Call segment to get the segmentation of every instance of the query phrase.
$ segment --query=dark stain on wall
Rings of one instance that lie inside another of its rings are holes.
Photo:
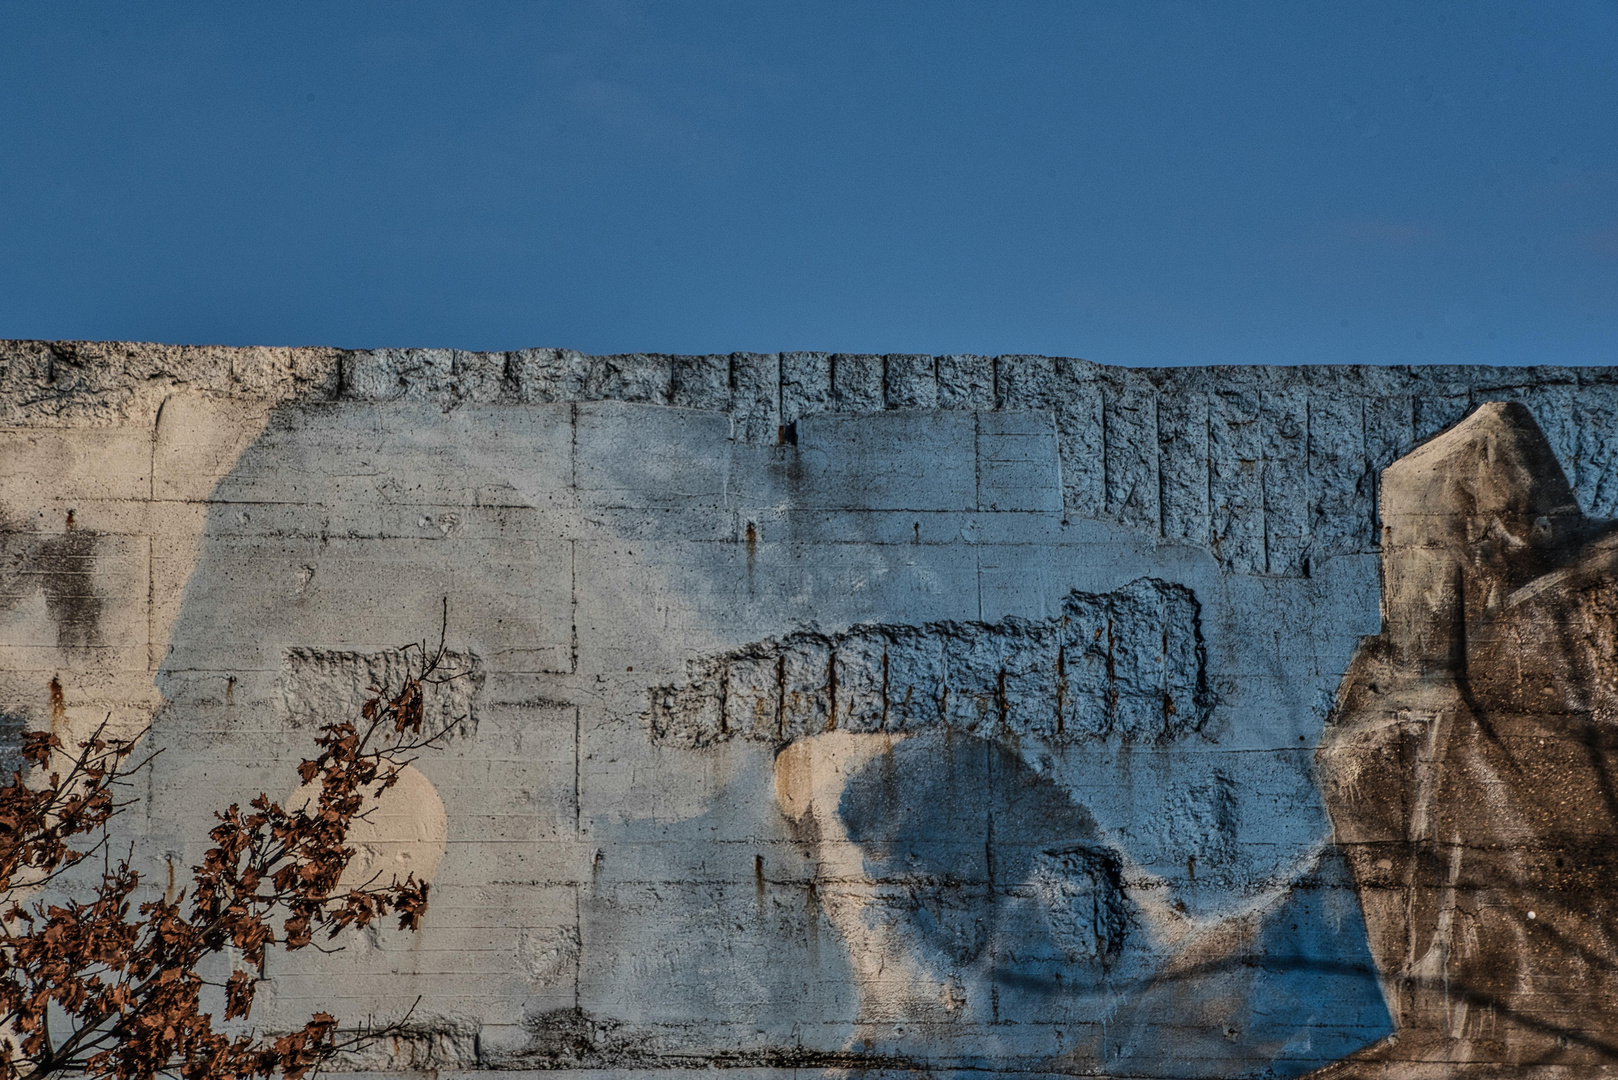
[[[30,729],[31,725],[27,717],[7,712],[0,712],[0,787],[9,782],[13,774],[23,771],[26,764],[21,754],[23,732]]]
[[[800,1045],[792,1046],[699,1050],[669,1045],[619,1022],[576,1007],[537,1014],[525,1020],[529,1044],[517,1050],[495,1054],[479,1046],[478,1063],[489,1068],[534,1070],[652,1068],[671,1069],[873,1069],[916,1070],[928,1067],[924,1060],[851,1051],[826,1051]]]
[[[36,590],[42,593],[50,616],[57,629],[57,644],[60,649],[83,648],[100,644],[103,600],[94,587],[98,532],[77,527],[69,510],[64,532],[57,534],[43,533],[0,514],[0,611],[13,609]]]

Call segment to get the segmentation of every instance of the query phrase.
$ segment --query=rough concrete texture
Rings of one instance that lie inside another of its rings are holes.
[[[1142,1077],[1443,1074],[1452,1065],[1585,1076],[1609,1061],[1607,902],[1595,898],[1606,834],[1607,549],[1592,525],[1618,504],[1618,376],[1608,369],[1119,369],[1044,357],[782,354],[590,357],[557,348],[497,354],[0,343],[0,733],[29,723],[82,733],[106,716],[165,750],[122,826],[155,884],[199,860],[213,811],[262,791],[293,798],[312,726],[398,666],[405,644],[436,638],[446,597],[453,670],[431,713],[454,731],[356,836],[364,872],[404,866],[433,877],[431,907],[419,934],[361,933],[341,953],[274,956],[255,1020],[270,1029],[327,1008],[350,1024],[401,1015],[420,994],[411,1029],[347,1062],[352,1069],[449,1076],[495,1069],[647,1076],[685,1069],[1036,1073]]]
[[[1196,600],[1186,588],[1143,578],[1111,594],[1070,593],[1057,616],[1037,622],[1011,617],[994,624],[944,622],[917,627],[865,624],[846,634],[799,633],[691,664],[693,677],[686,685],[653,691],[652,736],[698,747],[737,737],[779,744],[830,731],[907,733],[942,725],[975,735],[999,729],[1060,744],[1116,736],[1121,743],[1155,742],[1199,732],[1207,712],[1206,674]]]
[[[272,403],[421,401],[452,409],[464,405],[615,401],[661,404],[727,413],[736,440],[759,444],[793,441],[798,420],[826,414],[864,414],[886,410],[1039,411],[1053,416],[1060,448],[1063,506],[1142,528],[1159,536],[1208,546],[1227,568],[1240,572],[1308,576],[1313,561],[1374,547],[1375,473],[1405,449],[1449,426],[1480,400],[1519,399],[1535,413],[1590,513],[1606,516],[1618,506],[1610,441],[1600,435],[1618,413],[1618,378],[1611,369],[1441,367],[1233,368],[1115,369],[1067,358],[827,354],[819,353],[588,356],[561,348],[483,354],[443,349],[241,349],[116,343],[0,342],[0,422],[27,426],[113,424],[155,409],[174,389],[185,389]]]

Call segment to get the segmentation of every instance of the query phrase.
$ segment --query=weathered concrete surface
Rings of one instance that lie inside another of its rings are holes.
[[[270,1027],[327,1007],[351,1021],[400,1014],[421,994],[415,1035],[373,1048],[353,1066],[458,1073],[494,1069],[638,1072],[711,1065],[775,1077],[787,1069],[979,1070],[1126,1076],[1292,1076],[1343,1059],[1413,1021],[1358,848],[1338,852],[1312,763],[1328,711],[1360,638],[1383,630],[1378,562],[1459,565],[1449,517],[1407,542],[1395,498],[1377,515],[1379,471],[1487,401],[1521,402],[1544,429],[1544,449],[1496,456],[1541,476],[1547,455],[1567,471],[1565,492],[1496,513],[1510,538],[1521,515],[1531,529],[1613,515],[1618,381],[1610,370],[1210,369],[1122,371],[1065,359],[787,354],[589,357],[555,348],[517,352],[265,350],[19,342],[0,344],[0,651],[3,718],[76,731],[110,715],[167,748],[128,830],[158,883],[199,858],[212,810],[262,790],[287,795],[323,704],[341,710],[413,640],[436,635],[445,596],[458,681],[433,712],[454,734],[363,839],[365,867],[408,866],[433,873],[432,906],[420,935],[363,935],[339,955],[276,957],[258,1019]],[[1419,656],[1450,655],[1442,622],[1390,591],[1389,623]],[[1523,612],[1531,584],[1500,578]]]
[[[0,360],[0,423],[25,426],[114,425],[154,411],[178,388],[270,405],[297,402],[428,402],[442,407],[599,401],[636,402],[724,412],[736,440],[763,445],[793,441],[799,420],[830,414],[867,414],[886,410],[1035,411],[1052,417],[1060,450],[1063,506],[1213,548],[1225,566],[1238,572],[1307,575],[1311,561],[1374,547],[1375,474],[1402,452],[1459,419],[1478,401],[1510,398],[1526,404],[1538,419],[1589,513],[1609,517],[1618,505],[1611,441],[1604,436],[1618,414],[1618,375],[1606,368],[1361,367],[1113,369],[1080,360],[1029,356],[876,356],[820,353],[588,356],[560,348],[486,354],[441,350],[242,349],[78,342],[5,342]]]

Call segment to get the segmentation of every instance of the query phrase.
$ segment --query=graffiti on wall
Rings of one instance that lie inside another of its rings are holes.
[[[1361,643],[1316,760],[1336,836],[1297,877],[1242,911],[1213,921],[1186,918],[1171,885],[1134,865],[1126,845],[1104,835],[1052,760],[1083,754],[1086,740],[1161,743],[1196,735],[1206,704],[1196,600],[1185,588],[1144,579],[1110,595],[1072,594],[1060,616],[1042,623],[862,627],[832,638],[804,633],[693,662],[688,683],[653,690],[652,737],[696,747],[735,737],[775,744],[777,806],[818,854],[821,903],[848,950],[861,993],[861,1031],[886,1032],[885,1050],[925,1054],[961,1018],[1070,1025],[1072,1045],[1043,1065],[1059,1069],[1125,1068],[1154,1075],[1299,1074],[1416,1077],[1591,1067],[1618,1057],[1610,1016],[1618,991],[1618,908],[1607,890],[1618,852],[1618,532],[1583,515],[1543,434],[1522,405],[1489,403],[1382,474],[1384,632]],[[1206,847],[1219,845],[1220,776],[1201,795]]]
[[[1144,869],[1121,840],[1106,835],[1068,778],[1097,742],[1155,746],[1197,738],[1209,705],[1197,599],[1183,586],[1143,578],[1109,594],[1071,593],[1058,616],[1042,621],[863,626],[841,635],[800,633],[696,661],[685,684],[653,690],[652,738],[695,749],[734,739],[774,744],[776,805],[817,861],[815,896],[846,947],[861,997],[853,1045],[872,1053],[985,1068],[1016,1059],[1057,1071],[1120,1070],[1155,1076],[1245,1075],[1259,1062],[1272,1076],[1301,1074],[1382,1037],[1390,1026],[1342,858],[1330,845],[1319,848],[1292,877],[1217,920],[1191,918],[1171,882]],[[1235,807],[1229,779],[1215,771],[1185,790],[1186,816],[1198,824],[1185,853],[1188,875],[1218,873],[1228,859]],[[1056,1045],[1029,1052],[1007,1025],[1058,1033]]]
[[[167,747],[141,823],[154,874],[192,859],[214,809],[257,789],[289,793],[311,726],[398,666],[400,638],[437,631],[444,596],[452,597],[450,662],[461,676],[433,699],[432,716],[455,730],[356,840],[364,873],[407,864],[434,879],[434,906],[419,940],[371,936],[347,953],[281,966],[266,1024],[341,1000],[349,1015],[400,1011],[421,993],[420,1035],[372,1062],[387,1069],[793,1067],[992,1071],[1147,1077],[1587,1075],[1612,1061],[1613,918],[1604,889],[1618,808],[1608,764],[1617,605],[1609,533],[1579,512],[1564,467],[1590,510],[1611,506],[1598,397],[1570,381],[1531,397],[1550,442],[1523,406],[1383,399],[1317,373],[1307,387],[1284,372],[1251,393],[1144,380],[1151,407],[1102,394],[1094,418],[1044,396],[932,410],[931,400],[792,421],[794,443],[694,402],[461,405],[364,400],[290,406],[252,427],[219,401],[175,393],[152,431],[28,436],[87,455],[93,477],[39,513],[20,481],[4,495],[6,693],[0,723],[95,722],[115,705]],[[113,490],[107,461],[152,462]]]
[[[1525,1076],[1538,1069],[1589,1069],[1618,1057],[1612,1005],[1618,997],[1618,906],[1611,889],[1618,833],[1618,532],[1582,515],[1560,465],[1528,410],[1517,404],[1489,404],[1383,472],[1384,632],[1363,645],[1341,687],[1338,711],[1318,754],[1322,786],[1340,843],[1347,852],[1398,1035],[1342,1067],[1342,1075],[1429,1076],[1504,1065]]]

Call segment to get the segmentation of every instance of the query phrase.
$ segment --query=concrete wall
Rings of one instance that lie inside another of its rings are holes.
[[[1296,1076],[1384,1039],[1400,1021],[1317,782],[1312,757],[1359,639],[1379,633],[1379,470],[1488,400],[1526,404],[1589,517],[1612,517],[1618,498],[1618,379],[1610,369],[1342,368],[1115,369],[1045,357],[760,355],[591,357],[552,348],[503,354],[0,342],[1,708],[7,721],[81,731],[107,715],[164,748],[149,790],[123,824],[156,881],[200,858],[212,811],[258,792],[289,795],[315,726],[436,630],[446,596],[455,680],[433,713],[456,730],[360,837],[366,867],[409,867],[434,879],[424,930],[361,934],[341,954],[276,956],[256,1019],[271,1028],[325,1007],[352,1022],[400,1015],[419,994],[415,1036],[375,1048],[353,1067],[432,1070],[685,1068],[1007,1070],[1139,1076]]]

